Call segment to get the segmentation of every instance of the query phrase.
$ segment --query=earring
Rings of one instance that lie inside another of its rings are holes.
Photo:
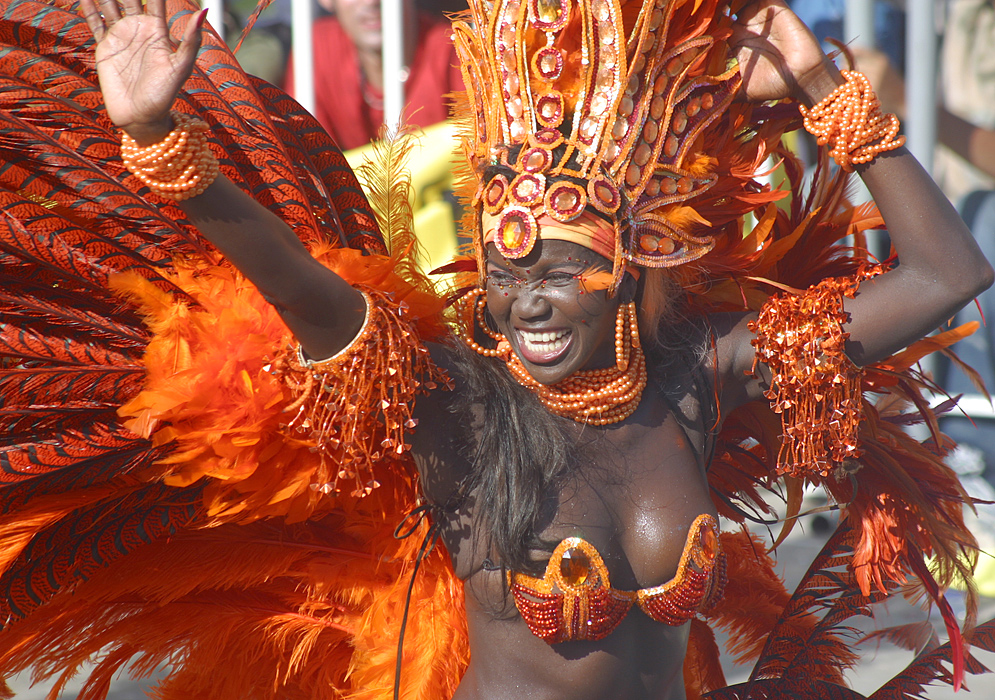
[[[471,327],[465,341],[475,352],[484,356],[495,357],[506,355],[511,348],[504,335],[491,330],[487,324],[485,314],[487,301],[485,289],[479,287],[467,293],[466,301],[474,307],[473,314],[476,324],[471,321]],[[493,349],[486,348],[475,342],[472,336],[475,325],[479,325],[482,331],[497,342],[497,346]]]
[[[617,310],[615,332],[615,352],[617,369],[622,372],[628,369],[632,347],[640,347],[637,312],[635,302],[628,302],[619,306]]]

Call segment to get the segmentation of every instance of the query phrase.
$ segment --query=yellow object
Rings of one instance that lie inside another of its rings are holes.
[[[419,247],[417,259],[422,270],[427,272],[448,263],[456,256],[458,243],[456,220],[459,216],[454,212],[452,195],[453,183],[452,165],[454,161],[457,138],[455,126],[450,122],[443,122],[425,129],[413,141],[408,160],[410,170],[414,234]],[[346,152],[345,156],[354,170],[373,156],[374,145],[369,145]]]

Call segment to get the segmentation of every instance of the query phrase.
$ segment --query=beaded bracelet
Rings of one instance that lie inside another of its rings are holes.
[[[273,363],[274,371],[282,376],[294,401],[283,410],[288,414],[287,430],[301,434],[318,455],[318,468],[313,476],[312,488],[323,493],[359,498],[369,494],[380,485],[376,471],[406,457],[411,445],[406,441],[418,421],[413,415],[416,396],[440,388],[451,389],[447,375],[434,364],[406,304],[395,300],[387,293],[369,288],[361,288],[366,307],[366,317],[360,331],[348,345],[330,358],[318,361],[306,359],[299,346],[277,358]]]
[[[206,134],[209,126],[197,117],[174,111],[170,114],[176,126],[161,142],[142,148],[127,133],[122,133],[121,154],[125,167],[156,194],[162,197],[176,201],[182,201],[199,195],[215,180],[220,172],[218,162],[210,148]]]
[[[880,103],[867,78],[861,72],[842,70],[846,82],[838,87],[828,96],[810,109],[800,106],[805,129],[815,137],[820,146],[829,144],[832,157],[846,172],[851,172],[854,164],[869,163],[880,153],[896,149],[905,144],[905,136],[898,136],[900,125],[896,115],[881,113]]]

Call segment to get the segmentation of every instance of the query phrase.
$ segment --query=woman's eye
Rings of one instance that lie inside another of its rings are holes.
[[[544,280],[544,284],[556,286],[566,286],[575,283],[578,278],[578,276],[571,273],[563,272],[553,272],[546,276]]]
[[[520,279],[506,272],[494,270],[496,271],[490,271],[487,276],[491,284],[508,286],[518,284],[522,281]]]

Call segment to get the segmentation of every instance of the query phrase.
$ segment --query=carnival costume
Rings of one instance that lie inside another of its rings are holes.
[[[1,1],[0,190],[5,225],[0,228],[0,624],[0,671],[27,669],[62,686],[86,659],[96,662],[80,698],[103,698],[118,669],[141,675],[170,665],[156,692],[163,698],[370,698],[390,695],[398,666],[404,698],[449,698],[469,658],[460,584],[425,518],[404,434],[415,426],[410,404],[424,391],[445,390],[448,378],[429,361],[423,343],[458,334],[516,369],[500,338],[480,345],[474,334],[485,235],[511,259],[526,254],[545,222],[578,223],[588,208],[601,214],[592,227],[612,237],[612,273],[583,280],[589,287],[614,289],[632,268],[668,266],[687,292],[687,313],[755,310],[758,356],[778,380],[769,397],[726,415],[708,477],[722,517],[741,524],[748,510],[771,515],[761,491],[781,479],[794,517],[806,480],[824,486],[841,508],[840,525],[793,594],[783,589],[759,540],[742,530],[716,535],[712,522],[695,525],[678,578],[701,580],[700,595],[678,611],[673,625],[691,619],[685,674],[688,698],[859,697],[843,686],[842,670],[856,658],[846,645],[846,620],[904,588],[923,594],[942,611],[952,641],[927,647],[881,694],[914,693],[933,680],[954,682],[984,668],[965,655],[968,644],[993,650],[993,624],[959,630],[942,589],[969,576],[974,542],[960,515],[968,498],[941,459],[948,448],[920,391],[929,383],[912,368],[923,355],[953,343],[970,329],[948,331],[860,371],[843,355],[842,301],[873,268],[861,244],[863,231],[881,224],[871,207],[850,208],[824,163],[811,193],[778,208],[782,194],[753,179],[767,157],[782,158],[792,184],[801,174],[779,139],[802,121],[794,105],[756,106],[732,101],[741,79],[727,61],[730,14],[717,0],[546,0],[471,2],[471,16],[455,25],[467,85],[477,87],[460,108],[470,169],[464,194],[475,251],[451,267],[461,281],[455,313],[410,261],[400,147],[385,144],[383,164],[364,169],[369,203],[340,153],[311,117],[278,90],[244,75],[216,36],[207,32],[195,72],[178,100],[175,141],[152,153],[127,146],[121,161],[120,136],[103,111],[94,73],[91,34],[69,2]],[[364,292],[369,312],[358,338],[337,356],[315,364],[300,354],[273,308],[197,234],[171,200],[193,195],[217,169],[282,218],[325,264]],[[587,557],[583,591],[566,590],[583,577],[508,578],[516,597],[555,596],[553,612],[604,593],[648,609],[665,591],[616,592],[587,543],[567,541],[559,560],[572,548]],[[579,378],[575,393],[618,398],[592,414],[562,395],[542,398],[549,409],[585,422],[612,421],[627,410],[627,391],[589,388],[638,379],[638,331],[631,310],[620,324],[619,376]],[[817,110],[806,116],[847,166],[894,142],[889,121],[857,144]],[[725,688],[711,625],[732,631],[734,655],[758,661],[749,682]],[[722,597],[704,589],[720,551],[726,554]],[[843,90],[835,99],[875,120],[874,107]],[[184,26],[196,8],[179,0],[169,3],[171,21]],[[933,437],[918,444],[902,428],[922,419]],[[516,175],[478,179],[487,164],[503,165]],[[847,234],[859,243],[852,251],[837,243]],[[746,215],[757,223],[742,235]]]

